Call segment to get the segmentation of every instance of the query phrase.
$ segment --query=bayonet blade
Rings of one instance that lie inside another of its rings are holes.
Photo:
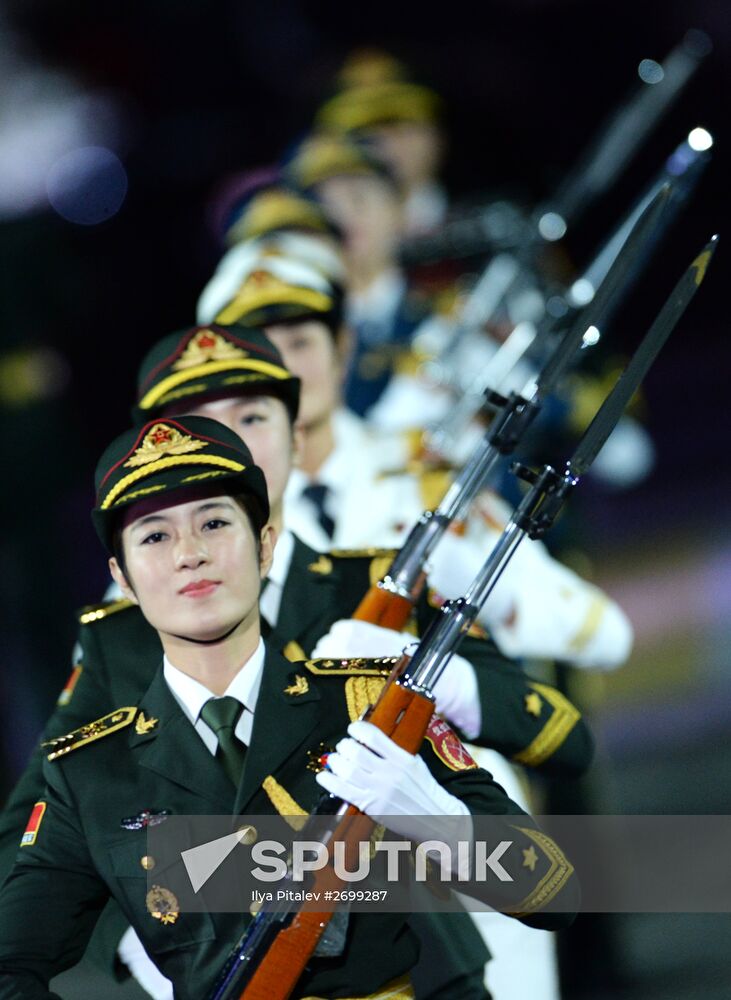
[[[644,251],[651,241],[661,216],[667,205],[670,193],[670,184],[665,184],[655,195],[639,217],[592,300],[582,311],[572,326],[564,335],[551,358],[537,379],[536,392],[541,398],[554,390],[582,342],[586,331],[593,326],[601,329],[606,314],[615,297],[623,291]]]
[[[677,284],[623,372],[590,423],[569,463],[569,467],[574,476],[578,477],[586,472],[616,425],[629,402],[703,281],[718,242],[718,237],[714,235],[701,252],[693,261]]]
[[[581,158],[544,210],[544,215],[550,211],[556,214],[568,225],[575,223],[577,217],[615,182],[644,141],[681,93],[712,48],[710,39],[702,32],[693,29],[667,57],[661,66],[657,64],[658,76],[651,78],[640,75],[642,82],[634,96],[614,114]]]

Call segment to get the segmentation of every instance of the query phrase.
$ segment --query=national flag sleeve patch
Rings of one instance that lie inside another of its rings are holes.
[[[446,721],[434,713],[425,734],[425,738],[431,745],[435,753],[444,764],[452,770],[457,771],[474,769],[479,766]]]
[[[29,818],[28,824],[20,842],[20,846],[30,846],[35,843],[40,826],[46,810],[47,803],[44,801],[38,801],[34,806]]]
[[[73,668],[69,677],[57,700],[58,706],[66,706],[70,701],[79,678],[84,667],[80,664],[76,664]]]

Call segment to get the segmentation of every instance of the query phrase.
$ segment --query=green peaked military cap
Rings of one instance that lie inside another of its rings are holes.
[[[388,81],[368,86],[348,88],[331,97],[317,112],[316,125],[348,133],[388,124],[400,123],[431,124],[439,119],[441,104],[439,97],[428,88],[409,82]]]
[[[318,126],[347,133],[391,123],[431,123],[439,120],[442,109],[442,100],[435,91],[414,79],[407,67],[388,52],[379,49],[364,48],[356,50],[349,55],[334,82],[333,95],[319,108],[315,119]]]
[[[216,320],[255,327],[291,321],[295,322],[311,318],[319,319],[333,330],[338,328],[342,320],[343,290],[316,268],[302,261],[267,253],[244,275],[236,293],[231,297],[230,289],[225,302],[221,301],[222,308],[216,310]],[[209,305],[213,305],[213,299],[209,298]]]
[[[161,506],[183,503],[201,496],[240,495],[253,501],[249,509],[259,529],[267,522],[269,515],[268,493],[263,473],[255,463],[248,448],[238,436],[218,421],[196,416],[177,418],[159,418],[127,431],[112,442],[100,458],[95,473],[96,505],[91,515],[97,534],[111,552],[114,534],[121,513],[134,504],[152,502]]]
[[[310,191],[326,180],[340,176],[376,176],[399,192],[399,183],[390,167],[363,144],[348,136],[326,132],[315,132],[302,141],[292,153],[284,168],[284,174],[290,183],[306,192]]]
[[[186,406],[196,406],[202,402],[251,392],[277,396],[286,404],[293,423],[298,413],[301,381],[287,369],[278,350],[259,329],[212,323],[193,327],[165,336],[153,346],[144,359],[138,373],[137,402],[133,410],[133,419],[140,423],[154,416],[184,412]]]
[[[340,238],[340,230],[328,217],[320,204],[308,195],[284,184],[280,184],[263,187],[244,196],[232,207],[226,221],[226,241],[228,245],[285,230],[297,230]]]

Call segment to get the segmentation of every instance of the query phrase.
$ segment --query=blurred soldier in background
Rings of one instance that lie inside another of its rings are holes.
[[[424,297],[413,293],[398,262],[397,252],[400,241],[403,212],[403,194],[399,181],[385,164],[367,153],[362,146],[328,135],[316,135],[303,143],[287,165],[287,174],[295,184],[314,195],[343,234],[343,251],[347,269],[346,315],[353,341],[344,388],[345,403],[357,414],[364,415],[384,391],[401,355],[407,351],[414,331],[428,314],[429,304]]]
[[[400,183],[404,199],[402,233],[404,237],[422,235],[435,231],[447,214],[447,195],[438,178],[445,150],[445,138],[441,127],[442,101],[434,91],[410,78],[405,66],[386,52],[375,50],[358,50],[349,56],[335,80],[335,93],[316,111],[315,124],[318,128],[364,140],[379,158],[389,166]]]
[[[341,548],[400,544],[423,510],[437,505],[450,480],[445,471],[409,467],[410,437],[378,434],[341,406],[340,387],[348,337],[342,321],[341,292],[322,275],[300,262],[265,254],[239,273],[239,283],[219,284],[216,291],[224,296],[217,303],[207,287],[202,294],[199,320],[234,321],[263,327],[282,354],[288,368],[303,380],[299,420],[302,432],[302,455],[288,482],[284,503],[285,523],[313,547],[323,550],[332,545]],[[500,581],[484,623],[510,655],[559,657],[606,668],[625,662],[631,646],[631,629],[624,613],[600,592],[551,558],[541,543],[527,541]],[[433,568],[436,585],[446,597],[456,596],[469,582],[500,532],[508,512],[494,494],[484,494],[478,512],[469,521],[466,537],[447,536],[438,547]],[[545,627],[538,625],[538,615],[545,615]]]

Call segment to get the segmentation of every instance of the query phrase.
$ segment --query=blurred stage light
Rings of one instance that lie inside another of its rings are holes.
[[[570,298],[573,305],[578,307],[582,307],[591,302],[594,297],[596,290],[593,284],[589,279],[583,277],[576,280],[572,285],[570,289]]]
[[[701,127],[696,127],[688,134],[688,143],[692,149],[698,152],[704,152],[711,148],[714,142],[712,135],[705,129]]]
[[[128,189],[127,173],[119,158],[108,148],[97,146],[87,146],[75,149],[65,154],[52,165],[47,174],[46,187],[49,202],[55,211],[68,221],[81,225],[96,225],[113,217],[122,206]]]
[[[653,85],[661,82],[665,74],[662,66],[654,60],[650,59],[643,59],[640,63],[638,69],[638,74],[643,82],[649,84]]]
[[[550,211],[543,214],[539,220],[538,225],[540,235],[546,240],[551,242],[559,240],[565,235],[567,228],[566,222],[561,215],[555,212]]]

